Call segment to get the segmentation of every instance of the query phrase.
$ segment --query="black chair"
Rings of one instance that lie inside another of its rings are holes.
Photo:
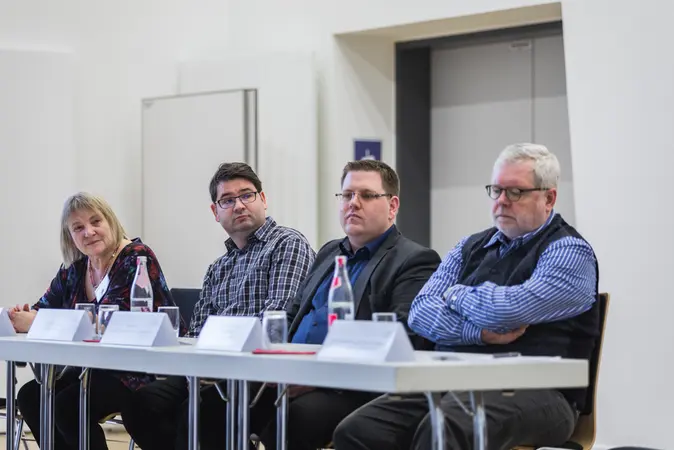
[[[189,327],[190,322],[193,314],[194,308],[200,297],[201,290],[192,288],[172,288],[170,291],[175,303],[179,308],[180,314],[185,326]]]
[[[608,450],[658,450],[658,449],[642,447],[614,447],[610,449]]]

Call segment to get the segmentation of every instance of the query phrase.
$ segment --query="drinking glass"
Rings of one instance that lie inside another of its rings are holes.
[[[94,337],[97,336],[96,306],[94,303],[77,303],[75,306],[75,310],[85,310],[93,326],[94,330]]]
[[[283,344],[287,342],[288,335],[287,324],[287,316],[285,311],[265,311],[263,315],[263,320],[262,324],[263,330],[263,338],[267,348],[275,344]]]
[[[162,306],[158,308],[158,312],[162,312],[167,314],[177,337],[179,335],[180,327],[180,316],[179,307],[175,306]]]
[[[106,328],[109,323],[112,316],[115,311],[119,311],[119,305],[100,305],[98,312],[98,325],[97,330],[99,338],[103,336]]]
[[[372,321],[377,322],[396,322],[397,320],[396,313],[392,312],[378,312],[372,314]]]

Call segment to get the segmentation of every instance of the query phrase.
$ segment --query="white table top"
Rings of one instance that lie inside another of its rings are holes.
[[[339,361],[320,361],[313,355],[266,355],[198,350],[190,345],[156,348],[149,348],[102,345],[98,343],[29,341],[22,336],[0,338],[0,360],[20,361],[172,375],[193,376],[208,378],[286,383],[378,392],[412,392],[462,390],[478,391],[547,388],[586,387],[588,382],[588,361],[543,357],[522,357],[494,358],[490,355],[457,354],[433,352],[416,352],[416,361],[403,363],[370,363]],[[441,355],[449,356],[451,360],[443,361],[437,359]]]

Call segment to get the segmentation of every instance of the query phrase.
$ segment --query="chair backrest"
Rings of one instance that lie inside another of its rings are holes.
[[[608,293],[599,293],[599,335],[589,363],[590,368],[589,381],[584,411],[580,414],[589,414],[593,412],[596,400],[596,388],[597,384],[602,352],[607,313],[610,297]]]
[[[186,326],[189,327],[195,305],[199,301],[201,290],[192,288],[172,288],[170,291],[175,303],[179,308],[181,316]]]
[[[610,297],[609,293],[601,293],[599,296],[599,324],[600,333],[589,364],[590,368],[589,383],[584,411],[581,412],[576,426],[570,442],[575,443],[585,449],[591,448],[594,443],[596,431],[596,414],[595,409],[598,379],[605,332],[606,320],[608,312]]]

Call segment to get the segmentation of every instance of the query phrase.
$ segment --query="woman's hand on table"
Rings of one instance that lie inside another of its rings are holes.
[[[22,305],[17,304],[17,305],[9,310],[11,312],[16,312],[23,311],[28,312],[31,310],[30,305],[26,304]]]
[[[37,314],[37,310],[20,310],[16,311],[11,309],[8,314],[16,332],[22,333],[26,333],[30,328]]]

